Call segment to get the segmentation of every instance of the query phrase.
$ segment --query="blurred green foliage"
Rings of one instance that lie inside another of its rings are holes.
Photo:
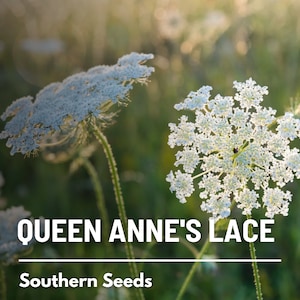
[[[132,103],[120,112],[116,123],[105,131],[112,146],[118,164],[128,217],[133,218],[198,218],[205,224],[209,216],[199,210],[200,201],[195,195],[186,205],[181,205],[169,191],[165,178],[174,161],[174,152],[167,146],[168,122],[176,122],[179,115],[172,106],[181,100],[192,90],[196,90],[203,85],[214,86],[214,93],[232,94],[232,81],[253,77],[258,83],[269,87],[269,96],[265,98],[264,105],[274,107],[281,113],[288,108],[290,99],[299,93],[300,71],[300,1],[293,0],[178,1],[98,0],[76,1],[3,0],[0,9],[0,113],[15,99],[29,94],[33,95],[43,86],[95,65],[116,63],[117,58],[132,51],[156,54],[152,65],[157,69],[147,87],[136,87],[131,94]],[[73,174],[69,173],[70,162],[54,164],[44,161],[42,156],[27,158],[18,155],[11,157],[4,141],[0,141],[0,169],[5,179],[5,184],[2,189],[1,209],[14,205],[22,205],[36,217],[43,216],[47,218],[99,218],[92,183],[83,168]],[[288,217],[277,217],[272,231],[276,241],[271,244],[257,244],[257,257],[282,257],[282,264],[260,264],[262,284],[265,299],[299,299],[300,281],[300,190],[299,181],[288,186],[294,195]],[[36,277],[46,277],[61,271],[68,277],[85,276],[101,278],[104,273],[110,271],[116,276],[126,277],[129,273],[127,265],[79,264],[32,264],[7,267],[8,300],[38,299],[96,299],[97,289],[18,289],[19,274],[25,271]],[[219,264],[215,267],[206,264],[201,266],[189,287],[184,299],[255,299],[255,294],[251,266],[247,264]],[[145,291],[146,299],[174,299],[190,267],[188,264],[145,264],[143,268],[147,276],[153,276],[154,287]],[[106,257],[110,255],[103,244],[52,244],[36,245],[31,256],[36,257]],[[191,251],[182,244],[134,244],[136,257],[192,257]],[[118,218],[107,164],[100,148],[91,159],[100,175],[110,219]],[[248,244],[228,244],[211,245],[209,253],[222,258],[240,258],[249,257]],[[124,245],[116,244],[114,248],[114,257],[125,257]],[[241,220],[240,211],[235,211],[233,216]],[[264,216],[256,214],[257,219]],[[201,245],[193,245],[199,249]]]

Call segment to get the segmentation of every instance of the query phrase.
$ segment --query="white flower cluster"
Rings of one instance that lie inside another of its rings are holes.
[[[21,206],[13,207],[8,209],[4,211],[0,211],[0,264],[2,263],[6,265],[14,263],[19,254],[23,252],[28,250],[33,242],[29,245],[25,246],[18,240],[17,233],[17,227],[18,223],[21,219],[30,217],[31,213],[27,211]]]
[[[85,72],[76,74],[67,78],[63,82],[52,83],[41,90],[36,96],[35,101],[32,96],[23,97],[13,102],[2,115],[1,120],[12,119],[6,123],[4,130],[0,134],[0,138],[4,139],[8,138],[7,142],[7,146],[11,148],[12,155],[18,152],[25,154],[29,153],[39,148],[40,143],[44,137],[54,132],[59,131],[68,123],[68,127],[76,127],[77,124],[85,120],[90,116],[104,119],[108,116],[102,113],[107,111],[108,104],[121,103],[126,102],[129,91],[132,89],[134,82],[145,82],[155,69],[141,64],[146,61],[153,58],[153,54],[147,54],[131,53],[120,58],[116,65],[108,66],[100,66],[94,67]]]
[[[225,218],[230,215],[231,206],[235,201],[244,215],[250,215],[253,208],[266,207],[266,217],[272,218],[277,214],[288,215],[289,203],[292,197],[291,192],[281,190],[288,182],[292,182],[295,177],[300,179],[300,156],[299,149],[290,147],[290,141],[300,137],[300,120],[294,117],[293,113],[287,113],[281,117],[275,118],[276,110],[260,106],[264,95],[268,94],[267,87],[261,87],[251,78],[244,82],[234,82],[233,85],[237,92],[234,97],[217,95],[213,99],[209,99],[212,88],[205,85],[196,92],[191,92],[183,102],[175,105],[175,109],[193,111],[195,115],[194,121],[190,121],[186,115],[182,115],[178,125],[171,123],[168,143],[171,148],[178,146],[182,149],[177,152],[175,166],[182,168],[174,172],[172,170],[167,176],[166,180],[170,183],[170,189],[182,203],[186,202],[186,198],[192,195],[195,190],[195,181],[198,181],[199,195],[202,200],[201,209],[211,214],[216,219]]]

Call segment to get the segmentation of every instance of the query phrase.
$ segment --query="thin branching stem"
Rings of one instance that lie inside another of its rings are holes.
[[[106,206],[105,204],[103,192],[100,180],[96,170],[92,163],[87,159],[83,157],[78,158],[80,159],[83,165],[86,169],[91,179],[94,189],[96,196],[98,209],[101,216],[102,221],[104,230],[103,231],[104,233],[103,238],[105,242],[109,245],[108,241],[109,231],[109,219]]]
[[[200,262],[194,262],[184,282],[181,287],[176,299],[177,300],[181,300],[192,278],[196,270],[199,263]],[[210,243],[208,238],[207,238],[203,246],[196,257],[196,259],[201,259],[207,250]]]
[[[127,217],[119,178],[116,162],[110,145],[108,142],[106,137],[93,121],[91,121],[92,129],[95,136],[98,141],[103,147],[109,166],[117,205],[120,219],[122,223],[122,225],[127,233]],[[126,239],[125,246],[127,258],[130,259],[129,266],[131,272],[133,277],[138,277],[138,269],[136,263],[132,261],[135,257],[134,258],[134,253],[132,245]],[[144,299],[144,295],[142,289],[136,289],[138,299]]]
[[[261,285],[260,279],[258,266],[256,260],[256,251],[255,247],[254,242],[249,242],[250,255],[251,255],[252,262],[252,266],[254,278],[254,284],[255,284],[257,300],[263,300],[262,290]],[[249,226],[249,236],[252,237],[253,235],[253,230],[252,226]],[[247,219],[251,219],[251,215],[247,215]]]

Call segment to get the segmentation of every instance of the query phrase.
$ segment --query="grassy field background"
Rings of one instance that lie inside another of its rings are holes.
[[[128,107],[121,110],[115,124],[107,129],[105,133],[113,149],[118,165],[128,218],[196,218],[205,223],[209,216],[200,210],[200,199],[195,195],[183,206],[170,191],[165,178],[174,163],[174,151],[168,147],[167,140],[169,132],[168,123],[177,121],[179,114],[173,109],[173,105],[183,100],[191,90],[196,90],[203,85],[213,85],[213,94],[233,95],[232,84],[234,80],[243,81],[251,77],[260,84],[269,86],[269,93],[262,105],[275,107],[281,115],[289,106],[291,98],[296,98],[300,90],[300,22],[299,17],[300,1],[291,0],[179,1],[97,0],[77,1],[1,0],[0,13],[0,114],[13,100],[26,95],[35,95],[41,88],[49,83],[62,80],[72,74],[100,64],[114,64],[120,56],[133,51],[155,54],[155,59],[146,64],[156,67],[148,86],[137,86],[131,93],[131,102]],[[57,218],[99,218],[92,182],[83,168],[74,173],[69,173],[70,161],[54,164],[44,159],[42,153],[36,157],[24,158],[21,154],[11,157],[3,139],[0,143],[0,170],[5,180],[2,190],[0,209],[22,204],[34,217]],[[276,241],[271,244],[257,244],[257,257],[282,257],[282,264],[260,264],[261,277],[265,299],[299,300],[300,282],[300,187],[298,180],[288,186],[294,195],[288,217],[276,216],[273,231]],[[10,266],[6,268],[8,300],[39,299],[116,299],[116,291],[109,290],[110,295],[101,296],[98,289],[18,289],[19,274],[26,271],[37,277],[46,277],[61,271],[68,277],[80,276],[101,277],[103,273],[111,271],[117,276],[123,277],[129,274],[128,265],[80,264],[33,264]],[[206,264],[199,267],[183,299],[255,299],[255,292],[250,264]],[[173,300],[190,268],[189,264],[148,264],[143,266],[145,273],[153,277],[154,287],[145,291],[146,299]],[[112,255],[103,244],[54,244],[37,244],[30,256],[35,257],[106,257]],[[151,245],[138,243],[133,245],[137,257],[169,258],[192,257],[192,251],[180,243]],[[91,159],[100,176],[110,220],[118,218],[109,172],[103,152],[99,147]],[[244,243],[213,244],[207,253],[222,258],[249,258],[248,244]],[[114,244],[113,249],[114,257],[125,257],[124,244]],[[236,210],[232,216],[242,221],[240,211]],[[254,217],[262,218],[263,214],[258,212]],[[201,243],[193,247],[200,249]]]

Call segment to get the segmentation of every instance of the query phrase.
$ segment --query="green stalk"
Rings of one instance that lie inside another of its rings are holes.
[[[263,297],[262,292],[260,279],[258,266],[256,260],[256,251],[255,247],[254,242],[249,242],[250,255],[251,255],[252,262],[252,266],[254,278],[254,284],[255,284],[257,300],[263,300]],[[251,226],[249,226],[249,237],[252,237],[253,235],[253,227]],[[247,219],[251,219],[251,215],[247,215]]]
[[[94,166],[92,164],[88,159],[82,157],[78,158],[80,159],[83,165],[86,169],[91,179],[94,189],[96,196],[97,202],[97,206],[101,216],[103,222],[104,232],[104,240],[109,246],[110,244],[109,242],[108,244],[109,228],[109,220],[104,198],[103,192],[99,177]]]
[[[183,295],[185,292],[196,270],[197,266],[199,262],[194,262],[183,284],[182,285],[180,290],[177,296],[176,300],[181,300]],[[196,259],[201,259],[206,251],[210,243],[208,238],[207,238],[203,246],[196,257]]]
[[[107,140],[105,136],[99,129],[93,120],[91,123],[93,132],[98,142],[102,145],[108,162],[112,180],[119,215],[122,225],[127,233],[127,217],[121,188],[120,183],[116,162],[110,145]],[[138,271],[136,263],[134,261],[134,254],[132,245],[126,239],[125,246],[126,254],[128,259],[130,259],[129,266],[131,273],[133,277],[138,277]],[[142,289],[136,289],[138,299],[145,299]]]
[[[7,299],[6,294],[6,287],[5,276],[5,272],[3,264],[0,261],[0,298],[1,300],[5,300]]]

